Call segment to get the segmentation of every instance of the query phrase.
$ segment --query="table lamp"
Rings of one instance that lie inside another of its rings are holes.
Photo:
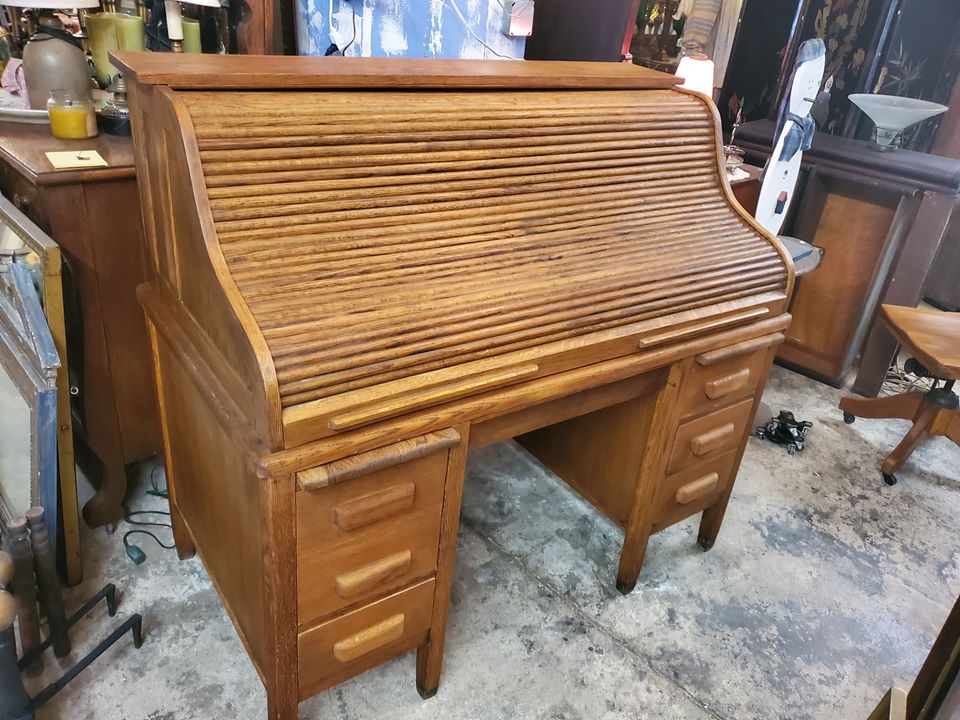
[[[168,36],[171,42],[171,51],[179,53],[184,51],[184,32],[181,2],[180,0],[165,0],[165,4],[167,31]],[[183,0],[192,4],[201,6],[218,8],[222,5],[219,0]]]
[[[23,49],[23,70],[31,109],[45,109],[51,90],[60,89],[69,91],[79,97],[88,97],[91,90],[91,76],[84,52],[79,41],[63,28],[62,24],[53,11],[64,7],[63,0],[0,0],[0,5],[28,9],[37,11],[37,28]],[[86,9],[99,7],[99,0],[66,0],[70,8]]]

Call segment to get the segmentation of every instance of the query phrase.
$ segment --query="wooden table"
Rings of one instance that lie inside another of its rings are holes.
[[[80,437],[99,459],[102,470],[98,491],[82,510],[86,522],[94,527],[122,519],[127,464],[160,452],[161,445],[144,317],[135,297],[135,288],[144,278],[142,222],[130,139],[103,135],[90,140],[69,141],[53,138],[46,126],[0,123],[0,191],[60,245],[75,297],[71,305],[70,288],[67,293],[68,347],[74,386],[79,389],[74,410],[80,421]],[[94,149],[108,162],[110,167],[78,171],[55,171],[44,152]]]

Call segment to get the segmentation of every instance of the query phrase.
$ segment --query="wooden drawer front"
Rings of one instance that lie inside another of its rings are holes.
[[[754,393],[763,374],[769,353],[769,349],[765,348],[760,350],[737,356],[709,365],[701,365],[695,362],[683,384],[680,397],[681,418],[714,410]]]
[[[733,450],[711,460],[696,465],[664,478],[656,495],[653,531],[658,531],[706,508],[718,500],[735,475],[734,463],[737,452]]]
[[[303,626],[347,607],[383,594],[434,572],[436,566],[447,455],[446,451],[394,466],[315,491],[297,492],[297,521],[299,624]]]
[[[667,471],[673,473],[683,470],[708,459],[714,458],[736,447],[743,438],[754,398],[749,398],[730,407],[713,412],[707,415],[680,425],[677,434]]]
[[[0,193],[6,197],[22,212],[48,234],[50,234],[50,227],[42,205],[39,188],[6,164],[0,163]]]
[[[299,634],[298,643],[300,696],[305,698],[424,643],[428,637],[433,606],[434,582],[431,578],[409,588],[320,624]]]

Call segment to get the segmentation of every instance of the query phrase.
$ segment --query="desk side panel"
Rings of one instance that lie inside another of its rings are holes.
[[[249,419],[265,446],[275,448],[281,445],[280,412],[273,363],[263,344],[262,336],[223,265],[223,259],[211,225],[205,190],[198,171],[192,124],[181,108],[177,96],[167,89],[134,85],[131,89],[131,115],[146,243],[147,281],[157,295],[168,298],[189,316],[191,322],[209,341],[216,354],[215,364],[218,377],[236,404],[250,411]]]

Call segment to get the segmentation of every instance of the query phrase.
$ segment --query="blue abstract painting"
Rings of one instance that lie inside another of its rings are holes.
[[[504,11],[500,0],[297,0],[296,26],[298,49],[300,55],[323,55],[332,42],[341,48],[349,46],[346,52],[347,56],[497,59],[501,57],[523,59],[525,38],[509,38],[501,32]]]

